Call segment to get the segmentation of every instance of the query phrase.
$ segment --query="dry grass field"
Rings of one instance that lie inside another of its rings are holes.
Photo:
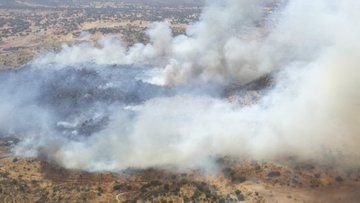
[[[330,167],[326,168],[307,163],[295,163],[288,157],[288,164],[265,163],[250,161],[236,161],[226,158],[218,160],[219,167],[218,171],[205,174],[201,171],[182,172],[176,173],[158,169],[150,169],[142,170],[130,169],[117,173],[104,172],[100,173],[95,173],[64,169],[60,166],[40,159],[13,157],[9,151],[15,140],[9,139],[2,139],[0,145],[0,201],[4,202],[15,201],[46,202],[57,202],[61,201],[72,202],[86,202],[90,201],[103,202],[234,202],[242,201],[249,202],[355,202],[359,199],[360,179],[359,173],[346,173],[338,171]]]
[[[245,158],[241,160],[226,156],[216,159],[216,166],[213,171],[190,170],[186,171],[161,169],[156,167],[144,169],[129,168],[118,172],[93,172],[67,169],[55,162],[42,157],[32,158],[14,156],[13,148],[19,140],[0,131],[0,202],[157,202],[171,202],[175,203],[192,202],[248,202],[252,203],[283,202],[360,202],[360,170],[341,170],[339,166],[321,164],[312,160],[305,160],[290,156],[285,156],[276,160],[253,161]],[[90,1],[58,0],[51,1],[41,0],[2,0],[0,4],[0,69],[20,68],[41,54],[59,50],[63,44],[76,44],[81,42],[83,36],[89,37],[91,41],[96,41],[107,35],[118,36],[128,46],[138,42],[147,42],[146,30],[152,22],[169,21],[174,36],[185,33],[187,26],[200,18],[203,1],[191,1],[185,0],[170,4],[163,0],[154,1],[138,0],[108,1],[94,0]],[[274,85],[269,72],[264,76],[242,86],[235,85],[224,90],[224,103],[237,103],[241,107],[249,106],[259,101],[263,95],[260,91]],[[55,101],[61,102],[62,94],[54,94]],[[74,100],[78,92],[76,88],[72,95]],[[238,92],[249,89],[240,97]],[[242,36],[251,40],[257,36]],[[259,26],[261,31],[266,34],[265,28]]]
[[[105,3],[101,1],[88,2],[71,5],[65,3],[55,4],[41,4],[35,1],[16,1],[18,4],[4,3],[0,7],[0,67],[5,68],[14,67],[18,67],[26,63],[41,53],[58,49],[63,43],[72,44],[77,42],[81,33],[90,33],[95,41],[105,35],[114,35],[122,38],[126,44],[131,45],[137,42],[145,42],[147,39],[145,32],[150,23],[157,21],[167,21],[171,23],[175,35],[184,32],[188,24],[198,19],[201,8],[199,4],[191,4],[179,5],[155,3],[151,4],[144,2],[134,2],[118,1]]]

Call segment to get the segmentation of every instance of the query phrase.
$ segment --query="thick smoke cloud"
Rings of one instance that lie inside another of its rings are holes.
[[[360,92],[360,42],[358,38],[360,34],[360,2],[355,0],[343,1],[321,0],[317,1],[291,0],[280,2],[270,14],[265,8],[275,2],[260,0],[225,0],[210,2],[204,10],[200,21],[190,26],[185,35],[173,36],[168,23],[155,23],[149,30],[150,44],[137,44],[127,49],[118,38],[105,38],[94,45],[88,42],[73,46],[65,46],[59,53],[49,53],[40,57],[19,71],[6,71],[1,73],[0,129],[3,134],[12,134],[20,137],[21,141],[14,150],[15,154],[24,155],[43,156],[69,168],[92,170],[121,170],[130,167],[176,167],[182,169],[202,168],[209,169],[217,157],[227,156],[270,160],[292,155],[304,160],[311,159],[323,164],[335,163],[346,168],[358,167],[360,162]],[[224,96],[241,97],[248,92],[245,84],[270,75],[275,83],[260,92],[262,98],[245,106]],[[230,91],[235,84],[237,91]]]

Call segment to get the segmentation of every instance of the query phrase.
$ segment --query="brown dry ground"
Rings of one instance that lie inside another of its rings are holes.
[[[236,202],[240,201],[253,202],[360,202],[360,173],[339,171],[331,167],[320,166],[315,163],[290,161],[284,162],[275,162],[235,161],[230,158],[223,158],[218,160],[219,171],[206,174],[200,171],[182,172],[173,172],[156,169],[148,169],[144,170],[130,169],[116,173],[105,172],[95,173],[65,169],[53,163],[37,158],[30,158],[14,157],[11,153],[11,149],[16,140],[9,138],[0,138],[0,202],[133,202]],[[82,22],[77,30],[73,30],[69,33],[57,34],[60,30],[53,29],[33,31],[39,29],[32,24],[31,31],[25,35],[16,35],[8,37],[1,36],[0,47],[0,67],[19,67],[40,53],[56,49],[63,43],[77,43],[77,37],[73,34],[82,30],[104,28],[132,28],[126,33],[115,33],[124,38],[126,42],[141,41],[141,39],[131,39],[126,37],[143,31],[148,25],[150,21],[100,20]],[[238,102],[245,105],[258,97],[257,87],[248,87],[253,90],[251,94]],[[16,10],[9,11],[0,9],[0,16],[6,17],[18,14]],[[184,30],[186,25],[179,23],[174,23],[173,29]],[[97,32],[92,36],[92,41],[99,38],[104,34]],[[235,96],[229,100],[238,100]],[[71,19],[73,16],[64,17]],[[50,11],[44,11],[44,15]],[[5,25],[0,29],[6,29]]]
[[[148,5],[144,3],[128,3],[116,5],[108,5],[114,10],[107,11],[104,4],[101,9],[90,3],[85,6],[78,5],[72,8],[52,6],[52,7],[45,6],[37,8],[36,4],[8,8],[2,7],[0,2],[0,68],[16,68],[30,61],[35,57],[47,52],[58,50],[62,44],[74,44],[79,42],[79,36],[81,32],[87,32],[92,34],[91,39],[96,40],[106,35],[118,36],[124,41],[126,45],[131,45],[138,42],[147,42],[146,30],[152,22],[159,21],[167,21],[171,23],[174,34],[178,34],[183,33],[186,28],[188,23],[198,18],[199,13],[199,9],[192,5],[185,7],[180,6]]]
[[[200,171],[192,171],[187,173],[173,172],[157,169],[150,169],[142,170],[130,169],[116,173],[105,172],[101,173],[94,173],[65,169],[52,163],[36,158],[24,158],[11,156],[10,150],[14,143],[12,139],[2,139],[0,143],[0,202],[9,202],[13,201],[26,202],[129,202],[236,202],[240,201],[251,202],[360,202],[360,189],[359,174],[341,172],[329,167],[320,167],[315,164],[303,163],[281,164],[250,161],[235,161],[229,158],[218,159],[219,171],[206,174]]]
[[[74,30],[74,33],[65,34],[63,35],[53,33],[57,30],[51,30],[41,33],[31,33],[25,36],[16,36],[8,37],[0,41],[0,68],[16,68],[27,63],[36,57],[40,56],[44,53],[51,51],[56,51],[60,49],[61,45],[66,44],[75,44],[81,41],[81,40],[75,33],[81,32],[81,30],[92,29],[111,28],[114,26],[120,27],[123,29],[130,27],[142,35],[135,36],[130,33],[124,32],[110,34],[130,42],[127,43],[129,44],[140,41],[144,42],[145,31],[151,22],[143,22],[140,26],[138,21],[130,22],[123,21],[119,22],[115,21],[108,21],[104,22],[98,21],[94,22],[87,22],[83,24],[79,30]],[[90,40],[96,41],[107,35],[100,32],[96,32],[90,36]],[[185,25],[179,24],[175,24],[171,27],[184,30]]]

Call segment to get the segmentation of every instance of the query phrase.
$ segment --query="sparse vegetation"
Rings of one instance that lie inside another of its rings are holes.
[[[146,42],[147,38],[145,32],[146,28],[151,22],[168,20],[173,26],[173,31],[175,35],[184,33],[186,25],[198,19],[201,7],[201,3],[194,2],[180,3],[180,2],[169,4],[159,1],[140,1],[136,2],[130,1],[100,1],[96,0],[86,1],[53,1],[23,0],[23,1],[0,3],[0,51],[0,67],[17,67],[22,65],[30,60],[39,53],[45,50],[55,50],[59,48],[62,43],[75,43],[83,31],[94,35],[94,40],[104,35],[110,34],[119,36],[128,44],[132,44],[138,42]]]
[[[312,163],[295,162],[293,157],[285,158],[282,163],[292,162],[287,165],[279,165],[272,163],[243,160],[233,160],[228,157],[220,157],[217,163],[218,171],[206,173],[194,170],[186,173],[178,173],[156,168],[144,169],[130,169],[116,173],[97,173],[65,169],[55,164],[39,158],[29,158],[15,157],[8,152],[19,140],[12,138],[5,138],[0,136],[0,202],[154,202],[158,203],[183,202],[237,202],[241,201],[258,202],[283,202],[291,201],[310,202],[321,197],[321,202],[340,201],[349,202],[360,199],[359,191],[360,185],[360,171],[356,170],[343,173],[331,167],[325,167]],[[51,0],[1,0],[0,5],[0,68],[21,66],[40,53],[57,50],[65,43],[73,44],[79,43],[84,35],[95,41],[106,35],[120,36],[128,46],[137,42],[147,42],[146,29],[151,22],[168,20],[171,24],[174,35],[183,34],[187,25],[199,18],[201,4],[188,0],[184,0],[169,4],[162,0],[153,1],[137,0],[107,0]],[[243,100],[237,101],[242,105],[261,98],[257,90],[272,86],[272,76],[265,76],[248,84],[247,88],[254,90]],[[85,135],[102,130],[101,125],[95,125],[94,120],[89,119],[81,123],[80,133]],[[52,85],[50,98],[58,105],[68,98],[77,96],[79,92],[70,90],[65,94],[56,94]],[[229,94],[238,90],[237,86],[228,90]],[[103,118],[99,123],[106,123],[111,121]],[[93,79],[86,86],[94,84]],[[344,195],[349,199],[341,199]]]

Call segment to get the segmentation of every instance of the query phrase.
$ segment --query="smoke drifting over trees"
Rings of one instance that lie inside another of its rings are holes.
[[[312,159],[324,164],[336,163],[346,168],[358,166],[360,159],[360,113],[360,94],[358,90],[360,83],[360,42],[358,38],[360,34],[360,2],[355,0],[343,1],[321,0],[317,1],[303,0],[291,0],[279,3],[271,13],[267,8],[275,2],[268,0],[226,0],[208,2],[199,21],[188,28],[186,35],[173,36],[167,22],[155,23],[148,31],[150,44],[136,44],[129,48],[123,46],[121,40],[114,38],[103,39],[95,46],[88,42],[73,46],[64,46],[60,52],[43,55],[19,71],[1,71],[0,131],[4,134],[16,134],[21,140],[13,152],[20,155],[43,156],[68,168],[91,170],[119,170],[131,167],[176,167],[180,169],[190,169],[194,168],[213,169],[214,158],[223,156],[244,157],[252,159],[275,159],[285,156],[295,156],[301,159]],[[226,88],[234,84],[244,85],[270,73],[276,84],[264,93],[256,104],[242,106],[222,96]]]

